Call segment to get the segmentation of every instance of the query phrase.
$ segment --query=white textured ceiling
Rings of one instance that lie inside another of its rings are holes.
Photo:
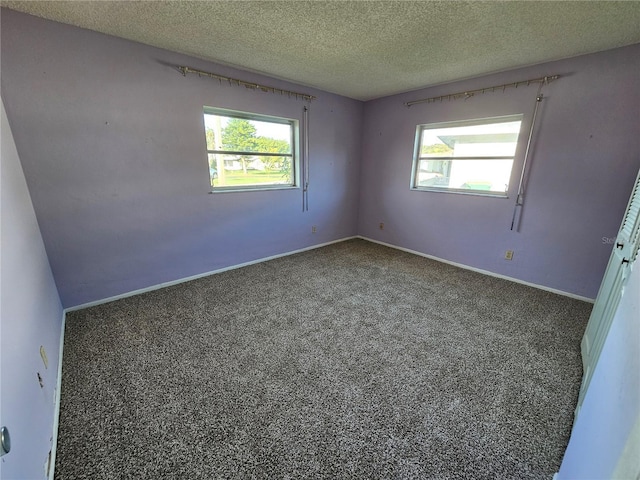
[[[446,82],[640,42],[640,1],[540,1],[536,2],[492,1],[101,1],[3,1],[1,5],[22,12],[265,74],[359,99],[365,100]]]

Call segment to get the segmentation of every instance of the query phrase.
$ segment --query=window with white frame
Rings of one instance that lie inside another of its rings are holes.
[[[226,191],[289,188],[298,186],[298,161],[297,146],[298,124],[296,120],[209,107],[204,107],[204,123],[210,182],[213,191]]]
[[[489,195],[506,197],[509,186],[522,119],[522,115],[464,121],[421,125],[417,127],[414,161],[412,175],[412,188],[418,190],[440,191]]]

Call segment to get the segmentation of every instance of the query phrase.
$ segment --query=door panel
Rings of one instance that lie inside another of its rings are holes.
[[[576,412],[577,416],[590,382],[623,292],[624,286],[631,270],[632,265],[637,258],[640,247],[640,172],[638,173],[626,211],[599,291],[581,344],[583,367],[583,378]]]

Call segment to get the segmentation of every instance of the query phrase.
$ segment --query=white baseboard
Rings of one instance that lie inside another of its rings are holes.
[[[494,277],[510,281],[528,286],[553,293],[594,304],[595,299],[590,298],[574,294],[560,290],[529,282],[493,272],[473,267],[463,264],[451,261],[427,254],[373,239],[363,236],[358,235],[357,238],[358,238],[402,251],[420,256],[461,268]]]
[[[590,303],[594,303],[595,299],[578,295],[500,274],[444,259],[417,251],[369,238],[361,235],[346,237],[332,241],[314,245],[300,249],[254,260],[175,280],[150,286],[103,299],[66,308],[64,312],[70,312],[106,303],[190,281],[228,271],[311,250],[353,239],[358,238],[392,248],[472,271],[486,275],[510,281],[546,291],[565,296]]]
[[[114,296],[66,308],[64,312],[70,312],[107,303],[140,294],[175,285],[224,272],[267,261],[315,249],[353,239],[359,237],[355,236],[351,236],[303,248],[250,261],[187,277],[139,289]]]
[[[57,448],[59,421],[61,395],[62,375],[63,354],[66,319],[66,311],[63,311],[61,325],[60,341],[58,358],[57,377],[54,409],[54,419],[52,432],[51,461],[48,480],[54,480],[55,467],[55,463]]]

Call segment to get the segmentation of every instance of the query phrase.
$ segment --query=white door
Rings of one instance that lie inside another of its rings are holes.
[[[583,338],[581,345],[583,365],[583,378],[576,411],[577,417],[610,327],[632,265],[637,258],[640,247],[640,173],[639,171],[618,235]]]

